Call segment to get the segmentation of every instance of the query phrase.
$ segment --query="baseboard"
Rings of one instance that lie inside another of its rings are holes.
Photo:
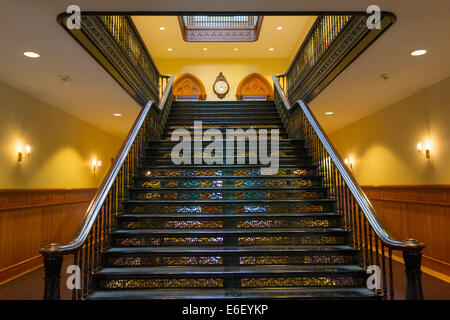
[[[0,270],[0,285],[10,281],[41,267],[43,263],[42,255],[38,255],[15,264],[7,267]]]

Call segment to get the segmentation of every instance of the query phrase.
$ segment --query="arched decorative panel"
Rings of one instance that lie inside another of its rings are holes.
[[[175,100],[206,100],[206,93],[205,88],[200,79],[192,74],[188,73],[184,73],[176,78],[174,82],[173,89],[173,93]]]
[[[271,85],[264,76],[257,73],[252,73],[243,78],[239,84],[237,89],[236,96],[237,100],[273,100],[273,89]]]

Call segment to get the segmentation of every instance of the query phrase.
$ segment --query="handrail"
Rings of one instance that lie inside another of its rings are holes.
[[[40,253],[44,255],[44,263],[46,270],[46,292],[44,297],[48,299],[59,298],[59,276],[54,276],[55,268],[60,270],[60,265],[63,256],[73,253],[76,254],[85,246],[89,246],[90,251],[95,244],[94,250],[101,249],[101,241],[109,235],[107,231],[112,229],[114,214],[109,218],[104,214],[106,210],[117,213],[120,200],[122,199],[126,191],[129,175],[133,175],[136,170],[139,163],[139,157],[144,147],[145,142],[151,133],[151,128],[146,128],[150,125],[148,121],[152,113],[157,116],[160,123],[160,128],[153,128],[155,132],[161,132],[169,110],[172,99],[172,87],[174,78],[170,76],[159,106],[152,101],[148,101],[146,105],[140,112],[116,156],[112,165],[108,171],[99,188],[89,206],[72,240],[66,245],[61,245],[54,243],[47,245],[40,250]],[[102,226],[103,219],[108,220],[108,225]],[[110,209],[115,205],[115,210]],[[95,235],[91,234],[94,229]]]
[[[310,109],[303,101],[299,100],[293,105],[290,105],[278,80],[283,76],[278,75],[271,77],[273,78],[277,107],[287,131],[292,132],[296,130],[304,131],[308,129],[308,136],[315,136],[306,141],[314,145],[313,156],[316,160],[317,165],[322,166],[325,179],[329,185],[332,195],[337,201],[341,201],[339,210],[343,211],[349,208],[347,203],[348,198],[344,204],[341,198],[351,196],[357,205],[350,206],[351,211],[346,218],[356,221],[355,215],[352,215],[358,207],[362,212],[369,225],[369,234],[371,234],[370,226],[385,247],[389,248],[389,253],[393,250],[401,250],[405,259],[405,263],[413,256],[417,259],[425,245],[417,240],[412,239],[408,239],[401,241],[395,238],[377,214],[375,209],[339,154],[336,150],[329,138]],[[307,120],[308,128],[300,121],[302,128],[292,128],[291,126],[293,117]],[[372,244],[372,236],[358,243],[363,245],[365,250],[373,251]],[[420,284],[415,283],[419,288],[410,289],[410,297],[420,298],[422,296]],[[420,258],[417,272],[417,265],[414,265],[415,273],[413,279],[409,283],[418,281],[415,277],[420,277]],[[364,225],[364,231],[361,227],[361,216],[359,219],[360,227],[357,235],[362,239],[362,232],[367,238],[367,230]],[[343,185],[350,191],[349,195],[343,193]],[[352,225],[347,221],[347,227]]]

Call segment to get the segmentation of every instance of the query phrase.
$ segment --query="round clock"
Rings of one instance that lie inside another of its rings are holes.
[[[223,75],[221,71],[220,73],[216,79],[213,86],[213,89],[218,98],[222,99],[225,97],[229,90],[229,86],[227,81],[225,77]]]

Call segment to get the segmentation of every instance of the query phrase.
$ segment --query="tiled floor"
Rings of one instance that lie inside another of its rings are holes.
[[[42,299],[43,293],[43,284],[44,272],[43,268],[39,268],[25,275],[0,286],[0,300],[38,300]],[[450,284],[426,274],[423,274],[423,286],[425,299],[436,300],[450,300]],[[393,269],[394,273],[394,279],[395,295],[396,299],[403,299],[405,295],[405,289],[404,266],[401,264],[394,261]],[[61,299],[71,299],[71,291],[67,289],[66,285],[67,275],[62,273],[61,288]],[[68,260],[64,260],[63,269],[64,270],[73,262]]]

